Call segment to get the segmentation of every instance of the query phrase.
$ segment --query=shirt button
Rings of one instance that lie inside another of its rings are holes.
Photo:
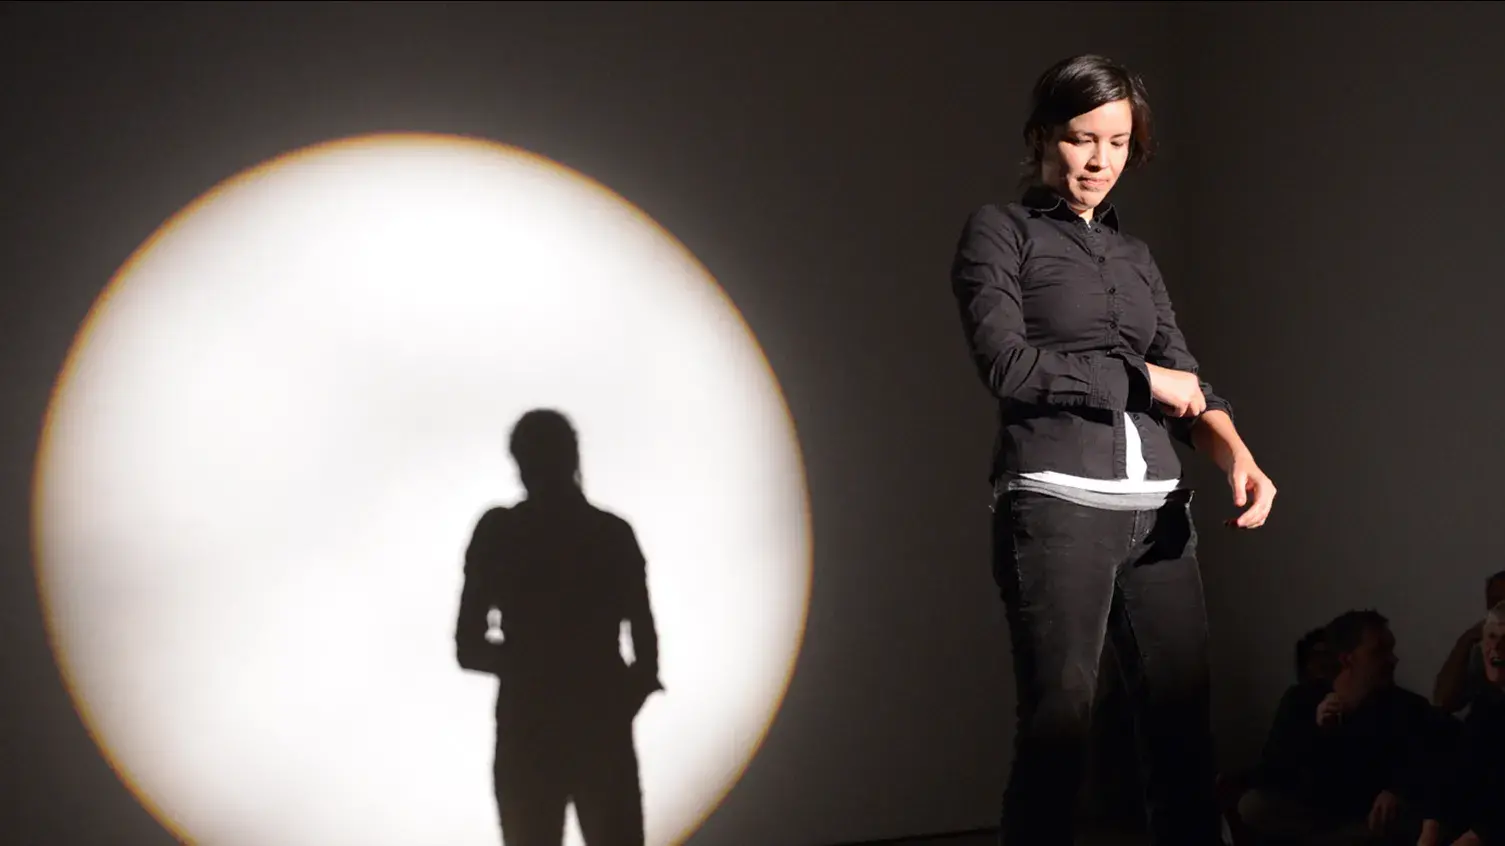
[[[1099,256],[1098,255],[1097,260],[1099,264],[1105,263],[1106,259],[1104,256]]]
[[[1116,286],[1111,286],[1107,289],[1107,293],[1111,295],[1116,293]]]

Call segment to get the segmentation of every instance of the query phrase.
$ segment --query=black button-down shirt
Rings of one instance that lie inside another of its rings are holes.
[[[1101,205],[1089,225],[1052,191],[1035,187],[1016,203],[983,206],[968,218],[954,257],[951,277],[973,363],[1000,407],[1000,429],[995,448],[993,476],[1046,471],[1098,479],[1126,478],[1125,413],[1138,429],[1149,481],[1178,479],[1181,468],[1170,437],[1190,443],[1190,419],[1164,417],[1152,399],[1146,362],[1179,371],[1199,371],[1181,333],[1159,269],[1144,242],[1120,232],[1116,210]],[[1209,409],[1232,410],[1204,380],[1202,387]]]

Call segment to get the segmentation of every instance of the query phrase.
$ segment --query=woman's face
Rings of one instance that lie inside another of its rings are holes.
[[[1055,132],[1046,142],[1042,157],[1042,182],[1062,196],[1075,211],[1081,213],[1095,208],[1103,202],[1116,183],[1126,164],[1133,125],[1132,109],[1127,99],[1108,103],[1074,118]]]

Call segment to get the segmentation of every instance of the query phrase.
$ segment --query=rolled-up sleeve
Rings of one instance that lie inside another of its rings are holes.
[[[1026,339],[1020,279],[1022,232],[997,206],[984,206],[968,218],[955,253],[950,275],[972,361],[983,383],[995,397],[1032,405],[1102,409],[1112,411],[1149,411],[1152,405],[1148,378],[1143,362],[1109,353],[1072,353],[1048,350],[1031,345]]]

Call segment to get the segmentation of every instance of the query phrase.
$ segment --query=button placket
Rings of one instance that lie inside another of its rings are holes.
[[[1110,280],[1106,265],[1107,261],[1105,235],[1103,228],[1083,220],[1079,224],[1080,244],[1097,266],[1100,282],[1106,294],[1106,308],[1108,320],[1107,340],[1116,347],[1122,340],[1120,328],[1121,320],[1120,304],[1116,294],[1116,286]]]
[[[1097,251],[1096,258],[1100,279],[1107,296],[1107,307],[1110,329],[1113,336],[1111,340],[1116,343],[1119,339],[1120,315],[1119,301],[1116,296],[1116,286],[1110,281],[1106,268],[1106,254]],[[1102,249],[1105,245],[1098,243],[1094,243],[1095,247]]]

